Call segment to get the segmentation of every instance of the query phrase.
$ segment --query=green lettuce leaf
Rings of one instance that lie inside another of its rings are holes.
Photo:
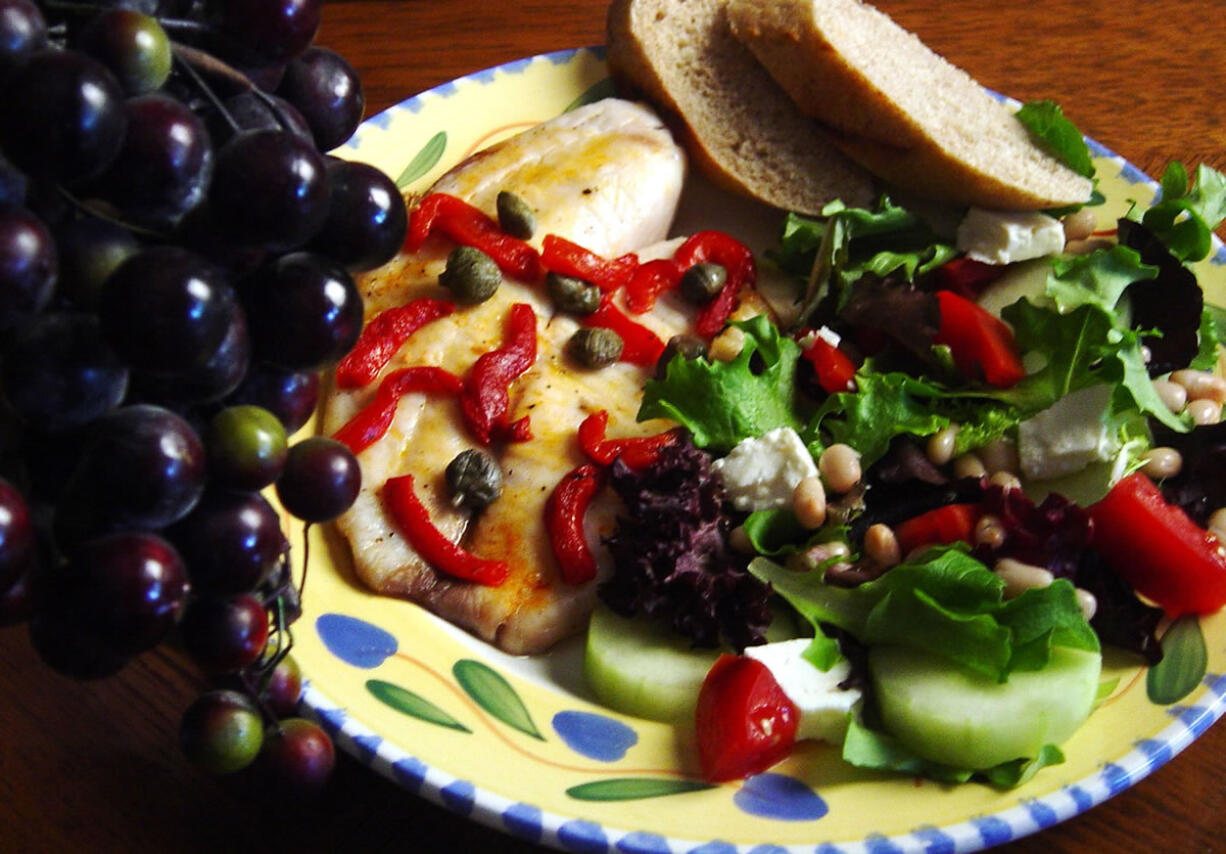
[[[1045,588],[1031,590],[1005,601],[1003,580],[959,546],[932,548],[920,560],[899,565],[875,580],[850,589],[825,584],[820,571],[797,572],[760,557],[751,562],[750,571],[782,597],[816,629],[814,654],[827,655],[828,640],[820,627],[825,622],[849,632],[864,644],[894,644],[923,650],[941,656],[967,668],[1004,682],[1013,670],[1040,670],[1049,662],[1051,648],[1058,645],[1098,651],[1098,638],[1083,617],[1072,584],[1062,578]]]
[[[1063,113],[1059,105],[1050,100],[1026,102],[1015,114],[1019,121],[1055,156],[1076,172],[1085,177],[1094,177],[1095,170],[1089,149],[1080,131]]]
[[[1205,305],[1198,330],[1199,346],[1198,354],[1189,365],[1190,368],[1209,371],[1215,370],[1218,364],[1220,355],[1219,347],[1223,342],[1223,334],[1226,334],[1226,328],[1222,325],[1226,320],[1226,314],[1219,308],[1213,306]]]
[[[719,452],[730,451],[740,440],[760,436],[773,429],[786,426],[799,430],[795,380],[796,364],[801,352],[796,341],[781,335],[765,315],[734,324],[745,332],[744,348],[730,363],[702,358],[688,360],[678,356],[669,362],[664,378],[648,380],[637,418],[641,421],[661,417],[677,421],[691,431],[695,445]],[[760,371],[750,363],[756,354],[764,367]]]
[[[1054,258],[1046,290],[1047,295],[1053,298],[1061,312],[1067,312],[1087,304],[1097,306],[1107,313],[1116,311],[1121,297],[1128,286],[1137,281],[1152,279],[1158,275],[1158,268],[1141,263],[1139,253],[1128,247],[1118,245],[1085,255]]]
[[[1200,261],[1208,255],[1212,247],[1212,233],[1226,218],[1226,176],[1203,164],[1198,167],[1195,180],[1190,186],[1186,169],[1181,162],[1175,161],[1168,165],[1161,179],[1162,198],[1142,215],[1141,222],[1161,239],[1180,261]]]

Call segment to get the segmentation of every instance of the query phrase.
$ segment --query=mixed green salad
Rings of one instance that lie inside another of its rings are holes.
[[[1164,616],[1214,612],[1226,604],[1226,556],[1216,536],[1226,504],[1226,425],[1219,424],[1226,384],[1214,380],[1226,314],[1205,302],[1190,264],[1205,258],[1226,212],[1226,177],[1203,165],[1192,175],[1176,162],[1162,175],[1160,200],[1031,259],[984,262],[918,214],[883,196],[871,210],[831,204],[820,217],[788,216],[769,262],[795,275],[798,296],[787,326],[763,315],[733,324],[740,348],[728,359],[692,353],[674,356],[645,387],[639,420],[666,416],[687,429],[648,469],[613,463],[609,481],[626,507],[608,544],[616,565],[589,633],[586,670],[596,694],[615,708],[652,717],[695,721],[704,776],[719,781],[757,773],[785,756],[797,740],[815,736],[840,745],[844,759],[861,767],[1012,787],[1062,757],[1059,744],[1083,723],[1100,697],[1101,649],[1108,644],[1155,665],[1163,654],[1155,634]],[[1018,115],[1084,175],[1094,170],[1083,140],[1051,104],[1031,104]],[[844,455],[839,472],[824,465],[833,448]]]

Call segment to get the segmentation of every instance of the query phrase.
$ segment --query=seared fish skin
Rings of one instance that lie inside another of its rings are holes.
[[[512,383],[509,422],[530,416],[532,440],[482,448],[499,460],[505,480],[501,497],[475,517],[449,502],[443,469],[460,452],[479,445],[465,426],[458,399],[410,394],[401,399],[389,432],[358,455],[364,483],[356,503],[336,523],[350,545],[357,578],[379,593],[407,598],[511,654],[537,654],[584,627],[595,600],[596,581],[574,586],[563,582],[551,552],[545,526],[545,501],[565,474],[585,462],[574,437],[581,421],[597,409],[609,412],[609,436],[648,435],[671,427],[669,422],[635,423],[647,369],[621,361],[596,371],[579,368],[565,353],[565,344],[580,325],[572,316],[556,314],[542,286],[505,278],[493,297],[477,305],[458,305],[454,313],[419,328],[381,373],[411,366],[438,366],[463,377],[480,355],[503,345],[508,313],[514,304],[527,304],[536,314],[538,356],[532,367]],[[656,116],[643,106],[609,99],[577,109],[474,156],[440,179],[432,190],[458,195],[493,216],[497,192],[510,189],[535,208],[538,226],[531,242],[538,245],[546,234],[556,234],[609,258],[658,242],[666,235],[679,199],[685,172],[684,156]],[[436,528],[478,556],[506,561],[510,570],[506,583],[493,588],[456,580],[428,565],[408,544],[385,509],[381,493],[387,478],[412,473],[418,494]],[[432,238],[418,254],[403,254],[362,280],[368,321],[383,310],[423,297],[449,299],[437,282],[450,244]],[[331,390],[324,412],[323,430],[331,435],[374,398],[379,379],[359,389]],[[665,338],[690,329],[693,311],[666,297],[651,314],[633,318]],[[617,501],[607,492],[594,501],[587,514],[588,542],[595,544],[612,531]],[[603,547],[595,549],[603,572],[608,569]]]

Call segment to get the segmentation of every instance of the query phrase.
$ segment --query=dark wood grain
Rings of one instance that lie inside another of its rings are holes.
[[[244,780],[219,781],[198,774],[179,757],[175,734],[179,716],[202,684],[192,668],[170,651],[156,651],[105,682],[77,683],[52,675],[36,661],[22,628],[0,629],[0,853],[49,854],[64,852],[395,852],[528,852],[531,847],[441,810],[343,758],[324,799],[292,805]],[[989,87],[1022,99],[1053,97],[1085,131],[1154,175],[1172,158],[1226,167],[1226,124],[1219,94],[1221,71],[1226,65],[1226,25],[1220,0],[1031,0],[1025,4],[985,0],[881,0],[879,5]],[[531,54],[602,42],[604,3],[597,0],[538,2],[471,0],[352,0],[327,4],[319,42],[342,52],[363,75],[370,113],[461,74]],[[1134,788],[1076,819],[998,849],[1009,854],[1040,852],[1204,852],[1226,849],[1226,726],[1216,726],[1179,756]]]

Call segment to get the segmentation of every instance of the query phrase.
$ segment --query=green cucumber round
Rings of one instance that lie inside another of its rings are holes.
[[[687,639],[677,636],[656,623],[641,618],[623,618],[601,604],[595,609],[589,625],[584,658],[584,673],[587,683],[602,704],[629,715],[670,723],[692,723],[699,690],[708,671],[718,656],[730,649],[694,649]],[[768,633],[768,640],[779,640],[797,636],[791,618],[776,616]]]
[[[1021,758],[1034,758],[1046,744],[1061,745],[1085,722],[1094,706],[1101,669],[1101,654],[1059,646],[1053,648],[1050,662],[1042,671],[1016,671],[1003,683],[960,667],[937,655],[898,646],[881,646],[870,649],[869,666],[884,730],[922,758],[954,767],[979,770]]]

